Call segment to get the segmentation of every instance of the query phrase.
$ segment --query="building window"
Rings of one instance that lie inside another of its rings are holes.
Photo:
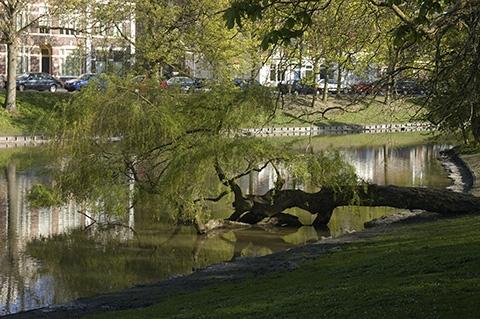
[[[120,34],[115,24],[110,24],[98,23],[94,28],[94,33],[98,35],[101,35],[107,37],[118,37]]]
[[[313,80],[313,75],[314,77],[313,70],[313,66],[309,65],[305,66],[305,78],[308,80]]]
[[[277,77],[277,65],[275,64],[271,64],[270,69],[270,81],[275,82]]]
[[[29,59],[27,54],[25,53],[20,53],[20,54],[17,58],[17,74],[21,74],[26,73],[29,71]]]
[[[277,81],[282,82],[285,80],[285,70],[281,68],[278,68],[277,73]]]
[[[47,34],[50,33],[50,18],[47,6],[43,6],[39,8],[39,17],[38,19],[39,33]]]
[[[59,33],[65,35],[74,35],[78,34],[79,25],[75,22],[79,19],[79,15],[70,15],[68,16],[64,16],[64,17],[60,19],[59,24],[60,30],[59,28]]]
[[[60,60],[61,76],[77,76],[81,74],[85,61],[85,57],[81,49],[64,49],[60,51],[61,56]]]
[[[29,22],[29,18],[28,13],[27,11],[24,11],[18,14],[16,19],[17,25],[17,30],[19,30],[27,26]]]

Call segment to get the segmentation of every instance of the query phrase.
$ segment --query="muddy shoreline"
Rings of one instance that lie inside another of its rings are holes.
[[[188,275],[177,276],[157,283],[145,285],[139,285],[117,292],[109,293],[93,297],[81,298],[65,304],[51,306],[3,316],[7,318],[76,318],[97,312],[132,309],[146,307],[178,293],[194,291],[217,284],[236,282],[255,277],[267,275],[276,272],[287,272],[297,268],[305,261],[317,258],[327,253],[341,250],[343,245],[353,241],[365,240],[392,230],[400,224],[427,221],[438,218],[438,214],[419,212],[405,218],[397,219],[376,224],[366,230],[336,238],[330,238],[318,243],[297,247],[284,251],[261,257],[244,257],[231,262],[212,265]],[[473,186],[475,178],[467,164],[454,152],[448,151],[441,159],[453,182],[457,187],[462,187],[461,191],[467,191]]]

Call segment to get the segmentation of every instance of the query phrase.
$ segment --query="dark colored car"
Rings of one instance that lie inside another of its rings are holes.
[[[97,77],[96,74],[84,74],[79,77],[78,78],[66,81],[64,85],[65,89],[70,92],[74,91],[79,90],[83,87],[87,86],[89,82]]]
[[[185,92],[195,89],[195,80],[185,76],[176,76],[171,78],[166,81],[163,81],[160,85],[161,88],[178,88]]]
[[[349,92],[353,94],[371,94],[375,92],[375,86],[373,83],[369,82],[358,82],[350,86]]]
[[[238,78],[234,78],[233,80],[233,84],[238,87],[243,89],[246,84],[246,80],[244,79]]]
[[[250,79],[234,78],[233,80],[233,84],[241,89],[246,89],[246,88],[258,85],[259,86],[261,85],[260,82],[255,79]]]
[[[426,92],[426,88],[423,86],[412,80],[400,80],[396,82],[395,81],[394,90],[396,94],[405,95],[424,95]]]
[[[308,95],[318,94],[319,93],[319,89],[311,85],[303,83],[298,80],[295,80],[290,82],[284,83],[279,83],[278,86],[278,90],[283,94],[287,94]]]
[[[38,91],[47,90],[51,92],[56,92],[56,90],[62,86],[61,82],[49,74],[47,73],[26,73],[17,77],[16,86],[19,91],[23,91],[27,89],[40,90]]]

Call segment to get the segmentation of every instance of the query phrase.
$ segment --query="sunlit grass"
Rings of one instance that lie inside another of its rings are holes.
[[[354,99],[350,96],[338,98],[332,97],[325,103],[321,101],[317,101],[314,107],[311,107],[311,97],[305,97],[288,97],[283,108],[280,108],[270,124],[270,126],[297,126],[320,125],[347,124],[378,124],[401,123],[414,122],[421,121],[422,110],[415,99],[411,98],[404,98],[392,101],[389,105],[385,104],[382,97],[367,97],[358,99]],[[322,114],[322,112],[330,107],[333,110]]]
[[[240,283],[217,285],[194,292],[174,295],[148,308],[97,315],[93,318],[333,318],[467,318],[478,312],[478,297],[480,293],[480,216],[443,220],[421,224],[401,226],[390,233],[362,242],[344,245],[340,251],[328,254],[306,263],[294,271],[274,273],[268,276],[244,281]]]
[[[13,113],[7,112],[4,108],[0,112],[0,135],[40,134],[44,134],[46,129],[44,125],[45,121],[51,114],[56,104],[70,98],[72,94],[62,93],[57,93],[53,94],[49,92],[43,92],[30,91],[26,92],[17,92],[17,112]],[[5,98],[5,90],[0,93],[0,104],[3,105]]]

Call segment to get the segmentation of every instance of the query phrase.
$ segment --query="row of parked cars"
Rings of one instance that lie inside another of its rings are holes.
[[[35,90],[55,92],[62,87],[70,92],[79,90],[87,85],[92,80],[99,77],[95,74],[84,74],[76,78],[62,82],[51,75],[47,73],[26,73],[17,77],[16,86],[19,91],[30,90]],[[321,94],[326,86],[323,78],[314,86],[296,80],[278,84],[277,90],[283,94],[298,94],[302,95]],[[194,79],[184,76],[175,76],[167,80],[160,82],[160,88],[178,88],[182,91],[187,92],[197,90],[207,90],[208,88],[204,80]],[[343,93],[362,94],[383,94],[386,90],[386,85],[372,82],[358,82],[348,87],[341,85],[340,89]],[[397,80],[393,87],[393,92],[402,95],[424,95],[427,91],[425,87],[413,80]],[[233,84],[242,89],[252,85],[260,85],[259,81],[234,78]],[[334,80],[328,79],[326,85],[328,92],[333,93],[337,93],[338,87]],[[146,80],[146,76],[140,75],[133,79],[135,82],[140,83]]]
[[[321,94],[325,87],[325,80],[321,79],[317,84],[317,86],[313,86],[296,80],[290,82],[278,84],[278,90],[283,94],[297,94],[304,95]],[[340,85],[340,92],[350,94],[360,94],[364,95],[373,94],[384,94],[387,89],[387,85],[381,83],[360,81],[349,86]],[[393,88],[393,92],[399,95],[423,95],[427,93],[427,89],[422,85],[413,80],[407,80],[399,80],[394,83]],[[338,93],[339,88],[334,80],[328,78],[326,85],[328,93]]]
[[[45,91],[56,92],[60,88],[64,87],[66,90],[71,91],[80,90],[82,87],[87,85],[89,80],[90,80],[96,76],[95,74],[85,74],[77,78],[73,79],[63,82],[58,79],[47,73],[26,73],[21,75],[17,76],[16,81],[16,87],[18,91],[31,90]]]
[[[56,92],[60,88],[64,88],[70,92],[77,91],[86,86],[91,80],[98,79],[98,74],[84,74],[76,78],[63,82],[47,73],[26,73],[21,75],[17,76],[16,82],[16,86],[19,91],[32,90]],[[164,81],[160,83],[160,88],[177,87],[184,91],[188,91],[193,89],[197,89],[203,87],[203,81],[196,79],[192,79],[188,77],[177,76]],[[139,83],[145,80],[145,76],[138,76],[133,79]]]

